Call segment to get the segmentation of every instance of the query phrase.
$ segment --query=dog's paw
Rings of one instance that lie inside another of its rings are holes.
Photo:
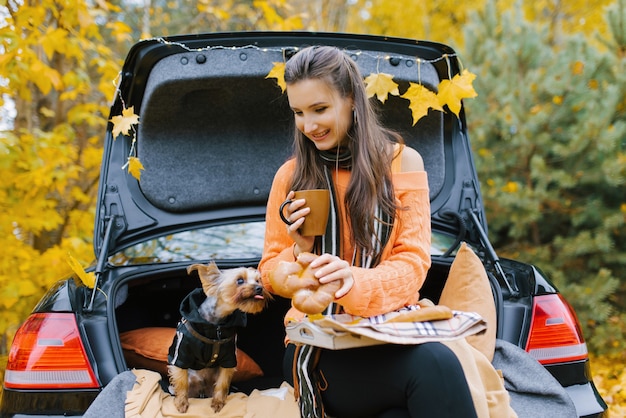
[[[214,396],[212,399],[211,405],[213,409],[216,413],[220,412],[223,408],[226,402],[227,401],[223,398],[219,396]]]
[[[187,398],[183,396],[176,396],[174,400],[174,404],[179,413],[185,413],[189,407],[189,403]]]

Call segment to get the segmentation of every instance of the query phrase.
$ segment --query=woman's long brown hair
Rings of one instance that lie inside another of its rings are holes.
[[[378,116],[367,97],[363,78],[355,62],[339,48],[326,46],[312,46],[299,51],[286,63],[285,78],[288,90],[290,84],[309,79],[317,79],[323,81],[331,88],[340,93],[341,98],[353,98],[354,114],[354,121],[348,132],[347,143],[341,145],[348,148],[352,157],[351,177],[344,201],[351,227],[353,243],[370,254],[373,252],[374,220],[377,205],[393,220],[397,208],[391,180],[391,164],[393,157],[394,143],[403,141],[399,135],[381,125]],[[315,145],[296,128],[295,132],[294,147],[296,162],[296,168],[292,182],[292,190],[296,190],[326,187],[323,164]]]

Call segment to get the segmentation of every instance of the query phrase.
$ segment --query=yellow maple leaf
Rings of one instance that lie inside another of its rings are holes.
[[[368,76],[365,79],[367,97],[369,98],[376,95],[379,101],[383,103],[387,100],[389,94],[395,95],[399,95],[398,84],[392,80],[393,76],[386,73],[373,73]]]
[[[413,125],[417,124],[417,121],[428,113],[428,109],[432,108],[436,110],[443,111],[443,107],[440,105],[436,94],[432,91],[420,84],[411,82],[408,89],[401,97],[409,100],[409,107],[412,111]]]
[[[280,87],[283,93],[286,89],[286,83],[284,79],[285,66],[285,62],[274,62],[272,68],[268,74],[265,78],[276,78],[277,83]]]
[[[58,71],[44,64],[38,60],[34,60],[31,65],[31,79],[43,94],[48,94],[53,87],[57,90],[61,89],[63,85],[62,76]]]
[[[48,59],[52,59],[54,52],[65,52],[67,44],[68,44],[67,39],[68,32],[64,29],[60,28],[48,28],[45,35],[41,38],[40,43]]]
[[[134,113],[134,105],[129,108],[122,109],[122,115],[113,116],[110,120],[113,124],[113,128],[112,133],[114,140],[120,134],[129,135],[132,125],[139,124],[139,116]]]
[[[125,23],[118,21],[110,22],[106,24],[107,29],[111,29],[111,34],[115,37],[116,41],[122,43],[132,39],[132,34],[131,36],[132,29]]]
[[[451,80],[442,80],[439,85],[439,92],[437,95],[441,106],[447,105],[450,110],[456,115],[458,116],[461,108],[461,100],[465,98],[472,98],[478,96],[472,85],[473,80],[477,77],[466,69],[460,74],[456,74]]]
[[[87,273],[77,260],[70,254],[68,254],[68,263],[72,269],[78,276],[81,281],[89,288],[93,288],[95,284],[95,275],[93,272]]]
[[[139,158],[135,157],[129,157],[128,160],[128,171],[133,177],[139,181],[140,179],[141,174],[141,170],[144,170],[144,167],[140,161]]]

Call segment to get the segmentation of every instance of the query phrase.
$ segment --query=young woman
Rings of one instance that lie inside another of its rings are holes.
[[[418,301],[419,292],[430,266],[430,210],[427,178],[422,159],[418,152],[402,144],[401,138],[381,125],[367,98],[362,76],[355,62],[338,48],[321,46],[302,49],[287,62],[285,72],[288,99],[295,118],[295,155],[277,171],[268,200],[264,254],[260,264],[264,282],[271,292],[268,275],[281,260],[292,261],[302,252],[312,252],[320,255],[310,266],[318,269],[316,275],[321,283],[341,281],[332,307],[353,315],[370,316],[389,312]],[[437,342],[408,346],[387,344],[378,346],[334,351],[288,345],[285,361],[286,379],[293,383],[294,360],[302,414],[306,418],[328,414],[335,417],[476,417],[474,405],[459,361],[447,347]],[[310,210],[303,199],[294,200],[283,209],[290,226],[283,223],[279,215],[280,203],[293,197],[293,190],[324,188],[331,190],[331,211],[326,234],[322,237],[304,237],[298,231]],[[296,318],[304,316],[293,308],[286,317]]]

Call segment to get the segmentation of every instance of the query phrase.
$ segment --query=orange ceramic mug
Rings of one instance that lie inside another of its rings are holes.
[[[293,200],[287,200],[282,203],[279,210],[281,219],[288,225],[293,224],[284,215],[283,211],[285,206],[289,204],[294,200],[301,199],[305,199],[305,207],[310,207],[310,213],[305,216],[304,222],[300,228],[300,233],[304,236],[319,236],[324,235],[327,226],[330,203],[330,197],[329,190],[325,189],[313,189],[305,190],[295,191],[295,196]]]

